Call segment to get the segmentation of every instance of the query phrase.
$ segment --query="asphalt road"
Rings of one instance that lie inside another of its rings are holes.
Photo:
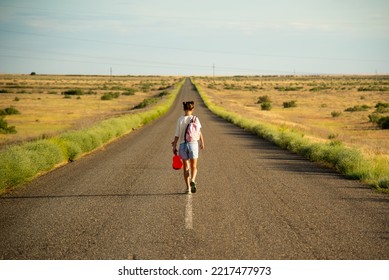
[[[389,196],[376,193],[361,183],[348,180],[330,170],[322,168],[298,156],[283,150],[216,117],[206,109],[188,80],[184,86],[172,110],[164,117],[128,135],[96,152],[47,174],[8,195],[0,197],[0,259],[389,259]],[[183,100],[196,100],[196,114],[202,122],[206,148],[200,152],[198,180],[199,188],[196,194],[184,195],[185,186],[181,171],[171,169],[171,143],[173,139],[176,120],[182,112]]]

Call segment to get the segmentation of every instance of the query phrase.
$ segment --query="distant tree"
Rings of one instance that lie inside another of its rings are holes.
[[[36,75],[36,72],[31,72],[30,76],[31,75]]]

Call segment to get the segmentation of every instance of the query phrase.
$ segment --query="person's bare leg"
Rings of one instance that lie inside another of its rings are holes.
[[[189,161],[187,160],[183,160],[184,179],[187,187],[188,193],[191,193],[190,182],[190,170]]]
[[[191,180],[192,182],[196,182],[197,170],[197,159],[191,159],[190,162],[191,176]]]

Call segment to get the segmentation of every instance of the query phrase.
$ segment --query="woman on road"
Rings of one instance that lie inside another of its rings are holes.
[[[174,155],[178,153],[181,158],[183,162],[184,174],[184,178],[186,185],[188,194],[195,193],[197,185],[196,183],[197,169],[197,162],[199,151],[199,147],[204,150],[204,141],[203,136],[200,129],[199,137],[199,141],[195,140],[188,142],[186,139],[186,133],[188,126],[190,122],[194,122],[199,129],[201,128],[201,124],[197,116],[193,116],[194,105],[194,101],[190,101],[186,102],[183,102],[183,107],[185,114],[178,119],[176,127],[175,137],[172,143],[173,151]],[[179,150],[177,150],[177,143],[180,143]]]

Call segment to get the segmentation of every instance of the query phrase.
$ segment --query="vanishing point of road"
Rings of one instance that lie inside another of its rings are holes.
[[[207,110],[191,82],[187,79],[173,107],[167,115],[83,158],[57,169],[10,193],[0,197],[0,259],[243,259],[389,259],[389,197],[375,192],[358,181],[348,180],[333,171],[321,167],[244,131],[217,117]],[[181,172],[171,169],[171,147],[177,118],[182,114],[182,102],[186,100],[194,100],[196,104],[195,114],[201,119],[205,141],[205,149],[199,153],[198,193],[191,195],[184,195],[185,187]]]

